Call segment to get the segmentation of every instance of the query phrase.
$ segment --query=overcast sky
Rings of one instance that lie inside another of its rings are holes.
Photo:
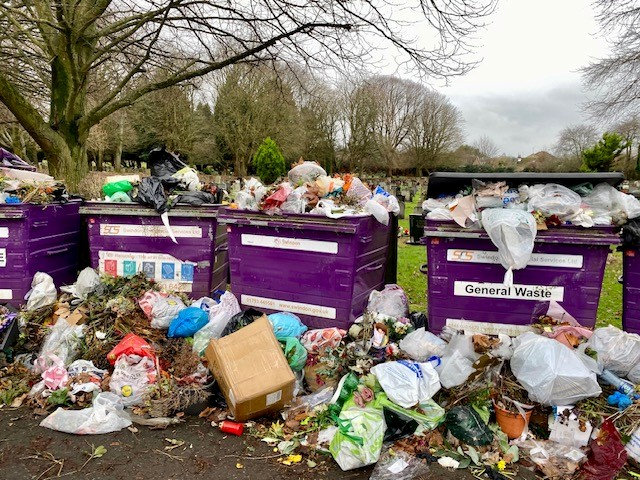
[[[551,149],[560,130],[567,125],[587,120],[580,108],[587,98],[581,84],[579,68],[587,64],[591,58],[604,55],[607,51],[605,41],[596,35],[598,30],[589,0],[501,0],[497,10],[486,30],[480,33],[478,54],[483,60],[477,68],[463,77],[453,79],[448,87],[441,88],[462,111],[465,119],[466,142],[470,144],[485,133],[508,155],[527,155],[543,149]]]

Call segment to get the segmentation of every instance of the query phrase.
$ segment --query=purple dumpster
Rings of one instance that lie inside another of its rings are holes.
[[[25,294],[30,290],[32,278],[36,272],[41,271],[51,275],[57,287],[64,284],[71,284],[75,282],[78,269],[78,254],[81,229],[81,219],[79,214],[80,200],[73,200],[67,203],[55,203],[46,205],[24,204],[0,204],[0,303],[7,303],[17,307],[23,304]]]
[[[623,312],[622,325],[624,330],[628,332],[640,334],[640,250],[633,248],[625,248],[623,251]]]
[[[269,216],[262,213],[228,209],[224,209],[219,216],[220,222],[227,224],[229,244],[230,278],[231,289],[244,307],[253,307],[267,312],[286,311],[299,315],[303,322],[311,328],[337,327],[346,329],[364,312],[370,292],[383,286],[391,228],[378,223],[373,216],[354,216],[332,219],[317,215],[287,214],[280,216]]]
[[[429,329],[439,333],[445,325],[470,332],[520,334],[545,313],[549,301],[555,300],[583,326],[594,327],[607,257],[613,245],[618,245],[620,241],[617,227],[601,227],[585,228],[574,226],[551,227],[547,230],[538,231],[532,256],[526,268],[514,271],[514,285],[510,287],[503,285],[505,270],[500,263],[496,248],[484,230],[465,229],[452,222],[426,219],[424,241],[427,246],[428,293],[427,298]],[[428,193],[430,197],[443,194],[449,177],[453,176],[451,191],[457,192],[465,176],[468,186],[472,177],[487,181],[505,180],[509,185],[517,187],[520,183],[561,183],[569,187],[585,182],[597,183],[605,181],[615,184],[622,180],[619,174],[504,174],[500,176],[475,174],[437,174],[432,190],[432,176]]]
[[[142,272],[170,289],[188,293],[193,297],[208,296],[216,290],[225,290],[227,283],[227,242],[225,228],[217,223],[219,205],[204,205],[196,207],[184,205],[174,206],[169,212],[169,223],[177,241],[172,241],[158,213],[154,210],[136,203],[86,202],[79,212],[86,218],[91,266],[101,272],[114,275],[127,276]]]

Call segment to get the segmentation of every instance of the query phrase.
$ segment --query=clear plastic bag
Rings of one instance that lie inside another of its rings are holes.
[[[399,285],[393,284],[387,284],[382,291],[373,290],[369,297],[367,308],[369,312],[382,314],[394,318],[408,317],[409,309],[408,299],[404,291]]]
[[[640,201],[633,196],[621,192],[609,184],[601,183],[596,186],[591,193],[584,198],[585,203],[592,209],[595,224],[600,225],[608,225],[612,224],[621,225],[627,222],[626,221],[640,216]]]
[[[167,329],[171,323],[177,316],[181,310],[187,308],[179,297],[160,292],[152,291],[147,291],[139,300],[139,305],[147,317],[150,321],[153,328],[163,329]]]
[[[235,202],[239,209],[258,211],[260,203],[266,194],[268,189],[258,180],[254,178],[251,178],[246,181],[242,190],[238,192],[235,198]]]
[[[587,346],[598,353],[597,361],[605,368],[620,376],[627,376],[632,369],[640,363],[640,335],[625,332],[611,325],[595,329],[587,342]]]
[[[36,272],[32,280],[31,289],[27,295],[26,310],[31,311],[56,303],[57,298],[57,291],[52,277],[46,273],[42,272]]]
[[[581,210],[582,200],[580,195],[566,187],[558,184],[548,183],[550,184],[539,184],[531,186],[525,189],[528,200],[529,210],[539,211],[546,216],[556,215],[562,219],[565,217],[575,215]],[[522,194],[523,188],[520,189]]]
[[[369,479],[370,480],[411,480],[417,478],[427,478],[430,470],[428,463],[413,455],[411,455],[402,450],[389,449],[381,455]]]
[[[507,271],[504,278],[504,283],[509,286],[513,284],[513,270],[525,268],[531,256],[537,231],[535,219],[531,213],[515,209],[506,209],[499,208],[483,210],[482,215],[482,223],[491,240],[498,249],[499,257],[502,265]]]
[[[589,369],[575,352],[559,342],[533,333],[529,332],[516,337],[514,352],[510,362],[511,370],[517,379],[527,391],[530,399],[545,405],[572,405],[583,399],[600,395],[602,391],[597,381],[595,373]]]
[[[409,357],[418,362],[424,362],[432,356],[437,356],[441,357],[444,353],[447,343],[423,327],[417,329],[410,333],[400,340],[399,345],[400,349],[409,355]]]
[[[441,358],[441,363],[436,368],[442,385],[446,390],[463,384],[474,371],[473,362],[462,355],[460,351],[456,350],[450,354]]]
[[[219,304],[212,306],[209,312],[209,322],[194,335],[193,351],[197,353],[203,352],[212,338],[220,338],[227,325],[233,316],[241,312],[237,299],[231,292],[227,291],[220,298]]]
[[[430,363],[418,363],[405,360],[386,362],[375,366],[370,370],[376,377],[390,400],[403,407],[410,408],[421,402],[428,401],[440,390],[440,383],[438,374]]]
[[[44,357],[57,356],[66,365],[70,364],[75,358],[81,339],[84,335],[84,325],[71,325],[64,319],[59,319],[46,336],[39,353],[39,357]]]
[[[302,214],[306,211],[307,202],[304,197],[304,195],[306,192],[306,186],[302,186],[293,190],[293,192],[289,195],[284,203],[280,206],[280,210],[285,213]]]
[[[360,206],[364,206],[368,200],[372,198],[372,193],[369,188],[366,187],[359,178],[356,177],[352,179],[349,189],[346,194],[347,197],[354,198]]]
[[[180,186],[184,188],[189,191],[196,191],[201,189],[201,184],[197,172],[193,168],[189,167],[184,167],[172,175],[172,177],[180,181]]]
[[[85,267],[80,273],[75,284],[61,287],[61,291],[72,294],[76,298],[84,299],[97,288],[100,283],[100,278],[96,271],[90,267]]]
[[[289,180],[295,185],[300,185],[307,182],[311,182],[321,176],[326,176],[327,174],[325,170],[316,162],[306,161],[305,162],[298,164],[291,169],[288,174]]]
[[[66,410],[60,407],[41,422],[39,426],[62,432],[81,435],[94,434],[104,434],[118,431],[128,427],[132,424],[129,414],[125,410],[121,398],[111,392],[101,392],[94,398],[92,407],[80,410]]]

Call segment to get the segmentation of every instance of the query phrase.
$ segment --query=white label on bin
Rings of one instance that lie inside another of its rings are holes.
[[[517,299],[539,301],[563,301],[564,295],[564,287],[558,286],[528,285],[516,284],[509,286],[499,283],[454,281],[454,295],[458,296],[511,299]]]
[[[279,311],[284,311],[330,319],[336,319],[336,309],[331,307],[288,301],[242,294],[241,301],[242,305]]]
[[[0,238],[9,238],[9,228],[7,227],[0,227]]]
[[[582,268],[583,264],[583,255],[577,255],[533,253],[530,258],[527,264],[529,266],[541,266],[561,268]],[[452,262],[475,263],[500,264],[499,256],[497,251],[470,250],[460,249],[447,249],[447,260]]]
[[[100,236],[147,237],[169,237],[168,231],[164,225],[140,225],[118,224],[100,224]],[[171,228],[176,238],[202,238],[202,231],[201,227],[195,226],[173,226],[172,224]]]
[[[446,321],[446,325],[456,330],[463,330],[465,334],[474,334],[497,335],[501,333],[511,336],[516,336],[534,330],[530,325],[520,325],[485,322],[478,322],[470,320],[460,319],[452,319],[448,318]]]
[[[0,300],[12,300],[13,298],[11,289],[0,289]]]
[[[99,271],[116,276],[131,276],[143,271],[147,277],[155,280],[167,290],[175,290],[185,292],[191,292],[195,272],[196,264],[192,262],[183,262],[170,255],[158,253],[124,252],[111,251],[99,251]]]
[[[267,407],[274,404],[278,402],[282,399],[282,389],[277,391],[266,395],[266,405]]]
[[[293,250],[337,254],[338,252],[338,242],[321,241],[305,239],[291,238],[264,235],[242,234],[241,239],[242,245],[255,246]]]
[[[0,248],[0,267],[6,267],[7,259],[6,252],[6,248]]]

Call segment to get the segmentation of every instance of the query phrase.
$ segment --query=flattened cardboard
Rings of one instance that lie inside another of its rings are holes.
[[[236,332],[220,339],[212,339],[205,352],[209,367],[218,382],[230,409],[237,421],[244,421],[281,409],[292,400],[295,377],[273,332],[272,327],[267,317],[263,316],[249,325],[242,328]]]

